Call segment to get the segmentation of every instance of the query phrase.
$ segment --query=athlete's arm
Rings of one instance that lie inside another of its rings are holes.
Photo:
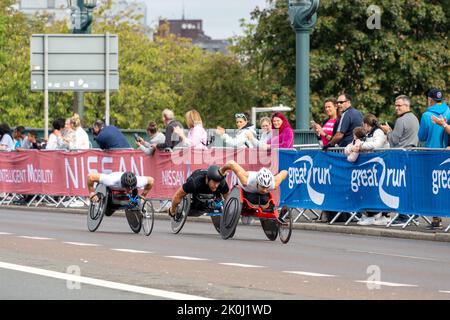
[[[98,183],[100,178],[100,174],[98,173],[90,173],[89,175],[88,173],[87,186],[90,194],[89,195],[91,198],[94,194],[95,195],[94,183]]]
[[[231,170],[234,172],[239,179],[243,186],[247,185],[248,181],[248,176],[249,176],[248,172],[244,169],[237,163],[233,160],[230,160],[222,167],[219,170],[222,175],[224,175],[226,171]]]
[[[286,170],[282,170],[282,171],[278,173],[278,174],[274,176],[274,180],[275,188],[278,188],[279,186],[282,182],[288,175],[288,171]]]
[[[172,204],[171,208],[170,213],[175,214],[178,204],[182,201],[183,197],[187,195],[187,194],[183,189],[183,187],[180,187],[176,192],[173,197],[172,200]]]
[[[144,177],[147,179],[147,183],[143,190],[141,194],[142,197],[145,198],[152,188],[154,183],[154,178],[148,176]]]

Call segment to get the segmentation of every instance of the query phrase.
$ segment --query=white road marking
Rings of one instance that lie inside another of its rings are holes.
[[[360,283],[364,283],[376,286],[376,285],[380,285],[394,287],[418,287],[417,285],[405,284],[388,282],[376,281],[369,281],[366,280],[362,281],[354,281]]]
[[[200,261],[204,261],[208,260],[208,259],[192,257],[182,256],[164,256],[167,258],[179,259],[184,260]]]
[[[431,258],[422,257],[403,255],[391,254],[385,253],[373,252],[369,251],[351,250],[346,250],[349,252],[364,253],[371,254],[388,256],[405,258],[412,259],[422,260],[433,261],[439,261],[439,260]]]
[[[121,252],[134,253],[145,253],[150,254],[154,252],[144,251],[129,249],[110,249],[112,250]]]
[[[20,236],[18,237],[26,239],[39,240],[54,240],[56,239],[44,237],[28,236]]]
[[[92,278],[79,276],[71,274],[58,272],[37,268],[2,262],[0,262],[0,268],[34,274],[52,278],[60,279],[68,281],[78,282],[90,285],[125,291],[141,294],[160,297],[169,299],[182,300],[211,300],[211,299],[203,297],[179,293],[162,290],[119,283],[115,282]]]
[[[443,293],[450,294],[450,291],[447,291],[439,290],[440,293]]]
[[[84,243],[78,242],[63,242],[63,243],[72,245],[81,246],[99,246],[101,245],[95,244]]]
[[[4,232],[0,232],[0,235],[13,235],[10,233]]]
[[[233,266],[248,268],[264,268],[264,266],[252,265],[236,263],[218,263],[222,265]]]
[[[336,277],[335,275],[323,274],[319,273],[315,273],[299,271],[284,271],[282,272],[296,274],[301,275],[315,277]]]

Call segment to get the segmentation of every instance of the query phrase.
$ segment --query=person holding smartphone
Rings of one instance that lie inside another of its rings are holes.
[[[157,125],[155,121],[150,121],[147,128],[147,134],[150,139],[149,142],[144,141],[144,139],[136,134],[135,135],[136,144],[140,147],[138,148],[145,152],[144,153],[148,155],[152,155],[154,152],[154,148],[151,147],[152,144],[157,144],[166,142],[165,141],[165,136],[159,130]]]
[[[323,123],[322,125],[317,124],[313,119],[311,122],[311,127],[316,133],[321,142],[321,146],[327,146],[331,140],[333,136],[334,128],[337,122],[338,115],[336,101],[334,98],[327,98],[324,102],[324,108],[325,112],[328,117]]]

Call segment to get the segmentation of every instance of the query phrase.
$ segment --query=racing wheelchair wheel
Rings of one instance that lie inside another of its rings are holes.
[[[279,228],[278,223],[276,220],[272,219],[266,219],[260,218],[261,225],[268,239],[272,241],[276,240],[276,239],[278,235]]]
[[[180,232],[184,225],[187,219],[188,214],[190,209],[191,201],[191,195],[186,195],[178,205],[176,211],[175,216],[171,218],[171,227],[172,231],[174,234],[178,234]]]
[[[98,202],[90,202],[90,204],[87,216],[87,224],[89,232],[95,232],[100,225],[105,213],[107,209],[108,201],[108,197],[106,185],[98,184],[95,191],[98,198]]]
[[[220,224],[221,216],[211,216],[211,219],[214,226],[217,232],[220,234]]]
[[[135,208],[131,209],[125,209],[125,212],[126,218],[131,229],[136,234],[140,232],[142,225],[142,214],[139,208]]]
[[[145,236],[149,236],[151,233],[153,229],[154,223],[154,209],[152,204],[151,201],[149,201],[145,200],[142,206],[141,212],[142,216],[142,228]]]
[[[281,242],[285,244],[289,242],[292,232],[292,220],[291,211],[287,207],[283,207],[280,211],[280,215],[283,219],[285,223],[279,224],[279,235]]]
[[[242,203],[240,189],[239,187],[234,187],[231,191],[226,200],[224,206],[223,214],[220,220],[220,233],[223,239],[233,238],[237,226],[242,209]]]

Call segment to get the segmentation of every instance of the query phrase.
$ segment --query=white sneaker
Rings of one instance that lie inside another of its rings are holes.
[[[376,220],[372,217],[368,217],[364,215],[362,215],[360,219],[361,220],[356,223],[359,225],[365,226],[369,225],[372,225],[374,222]]]
[[[386,226],[389,222],[390,220],[391,219],[385,216],[382,216],[378,218],[375,218],[373,224],[375,225],[382,226]]]

